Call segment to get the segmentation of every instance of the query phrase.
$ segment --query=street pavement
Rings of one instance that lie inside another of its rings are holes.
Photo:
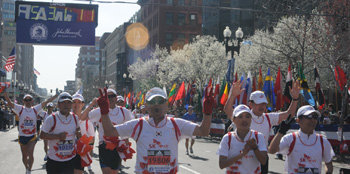
[[[220,141],[221,140],[212,140],[208,138],[197,138],[194,147],[194,154],[186,155],[184,140],[179,142],[179,174],[204,174],[225,173],[225,169],[221,170],[219,167],[218,157],[216,154]],[[16,141],[18,134],[17,129],[11,129],[7,131],[0,131],[0,154],[1,158],[0,163],[0,174],[18,174],[25,173],[25,169],[22,162],[20,148],[18,142]],[[42,174],[46,173],[45,168],[45,163],[43,159],[45,155],[43,148],[43,141],[41,140],[37,142],[34,153],[34,161],[32,174]],[[275,155],[269,155],[269,173],[276,174],[283,173],[284,165],[284,161],[275,159]],[[121,173],[134,173],[134,168],[136,160],[136,154],[134,158],[123,163],[123,167]],[[100,169],[97,155],[93,157],[92,170],[93,168],[94,173],[98,174],[102,173]],[[334,162],[334,173],[338,173],[340,167],[346,168],[350,168],[350,164],[338,163]],[[97,137],[96,139],[94,152],[98,154],[97,141]],[[134,149],[136,144],[132,141]]]

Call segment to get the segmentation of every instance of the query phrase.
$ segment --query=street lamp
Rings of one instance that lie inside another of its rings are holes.
[[[236,40],[232,41],[231,37],[230,39],[232,33],[228,26],[227,25],[225,29],[223,32],[224,38],[225,36],[225,42],[224,40],[225,45],[226,57],[227,57],[228,52],[231,52],[231,59],[228,60],[228,66],[229,66],[228,70],[230,70],[226,75],[227,81],[232,81],[231,75],[233,75],[235,62],[234,54],[235,50],[239,56],[240,52],[240,45],[243,40],[243,32],[241,28],[239,26],[235,33],[235,36]],[[237,42],[237,45],[234,44]],[[228,43],[230,42],[231,44]]]

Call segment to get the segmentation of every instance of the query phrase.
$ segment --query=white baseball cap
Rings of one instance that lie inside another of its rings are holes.
[[[140,108],[140,109],[144,109],[145,107],[145,105],[141,105]]]
[[[300,107],[297,112],[297,117],[304,116],[302,115],[306,116],[309,115],[313,113],[316,113],[318,116],[319,117],[321,116],[320,112],[314,109],[315,108],[310,105],[306,105],[301,107]]]
[[[233,112],[233,117],[237,117],[238,116],[242,113],[246,112],[252,115],[251,112],[250,108],[247,106],[243,104],[241,104],[236,107],[235,108]]]
[[[151,89],[147,92],[145,97],[146,101],[150,101],[151,100],[155,97],[159,96],[165,99],[167,98],[167,95],[164,90],[158,87],[155,87]]]
[[[29,97],[33,99],[32,95],[28,94],[27,94],[22,98],[24,99],[28,97]]]
[[[69,101],[73,102],[72,101],[72,97],[69,93],[65,92],[62,92],[59,96],[58,98],[58,102]]]
[[[115,93],[113,94],[117,95],[117,92],[113,89],[109,88],[108,90],[107,88],[107,93],[110,92]]]
[[[54,104],[51,102],[50,102],[45,106],[48,107],[54,107]]]
[[[117,95],[117,101],[121,101],[120,100],[124,102],[124,97],[119,95],[118,97]]]
[[[84,102],[84,97],[80,94],[75,94],[72,96],[72,100],[76,100],[75,99],[82,101],[80,102]]]
[[[250,96],[250,100],[254,102],[256,104],[266,103],[267,104],[268,102],[265,95],[263,91],[255,91],[253,92],[252,92]]]

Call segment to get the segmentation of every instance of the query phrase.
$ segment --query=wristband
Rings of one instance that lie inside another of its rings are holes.
[[[297,99],[292,98],[293,101],[297,101],[301,98],[298,97]]]

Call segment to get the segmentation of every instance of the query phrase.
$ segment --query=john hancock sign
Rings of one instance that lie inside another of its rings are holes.
[[[95,46],[95,29],[97,26],[97,19],[98,7],[97,5],[58,3],[32,2],[16,1],[16,8],[15,15],[16,25],[16,42],[19,43],[42,44],[55,45],[74,45]]]

